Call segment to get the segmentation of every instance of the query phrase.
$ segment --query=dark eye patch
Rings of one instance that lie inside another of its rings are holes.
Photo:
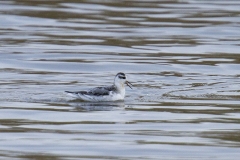
[[[126,77],[124,76],[117,76],[121,79],[126,79]]]

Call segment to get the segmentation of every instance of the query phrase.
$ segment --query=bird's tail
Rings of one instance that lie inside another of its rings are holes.
[[[78,97],[78,93],[77,92],[65,91],[69,96],[77,98]]]

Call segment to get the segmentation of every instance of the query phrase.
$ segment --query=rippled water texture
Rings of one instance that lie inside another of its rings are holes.
[[[170,1],[156,0],[99,1],[53,0],[40,1],[36,0],[0,0],[0,107],[0,159],[32,159],[36,160],[45,159],[113,159],[130,160],[161,159],[168,160],[191,159],[238,160],[240,155],[240,22],[240,0],[174,0]],[[116,73],[120,71],[126,73],[134,86],[133,90],[127,88],[125,102],[95,103],[88,103],[73,99],[65,95],[64,90],[84,90],[92,87],[111,84]]]

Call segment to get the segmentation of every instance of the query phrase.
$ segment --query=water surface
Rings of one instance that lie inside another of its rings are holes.
[[[162,1],[148,0],[136,1],[132,0],[126,1],[67,1],[61,0],[37,1],[1,0],[0,5],[0,83],[1,87],[0,108],[0,159],[132,159],[202,159],[237,159],[240,155],[240,111],[239,107],[240,101],[240,17],[240,2],[236,0],[200,1],[189,0],[175,1]],[[66,96],[64,90],[84,90],[92,87],[112,84],[116,72],[125,72],[134,86],[133,90],[127,88],[125,102],[94,103],[84,102]]]

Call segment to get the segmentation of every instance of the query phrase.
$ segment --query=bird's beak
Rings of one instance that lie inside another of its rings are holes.
[[[126,81],[125,84],[132,89],[133,86],[130,82]],[[131,86],[132,86],[132,87],[131,88]]]

